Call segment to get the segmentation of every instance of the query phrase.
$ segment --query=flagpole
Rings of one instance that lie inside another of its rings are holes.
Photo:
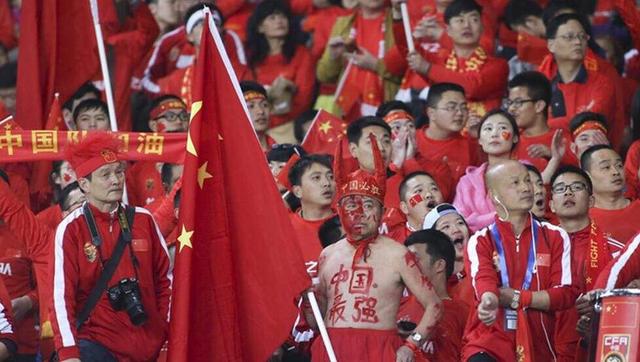
[[[117,120],[113,96],[109,71],[107,62],[103,36],[100,24],[99,14],[97,0],[89,0],[97,43],[102,74],[108,108],[110,115],[110,125],[112,131],[118,131]]]
[[[313,127],[315,124],[321,113],[322,109],[319,109],[316,114],[311,123],[308,129],[303,138],[302,142],[299,144],[303,145]]]
[[[413,40],[411,29],[409,16],[408,9],[406,2],[400,3],[403,25],[406,39],[408,50],[410,53],[415,51],[415,46]]]
[[[307,296],[311,305],[313,313],[325,347],[328,357],[331,362],[338,362],[334,351],[322,316],[320,310],[318,303],[312,290],[307,293]]]

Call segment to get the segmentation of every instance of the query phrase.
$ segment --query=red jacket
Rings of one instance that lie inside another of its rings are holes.
[[[14,330],[15,335],[18,346],[18,353],[23,354],[35,354],[38,349],[39,332],[36,328],[36,318],[38,307],[38,294],[36,290],[35,279],[32,263],[27,254],[24,242],[13,233],[10,230],[6,225],[0,226],[0,276],[12,300],[26,295],[30,298],[33,304],[32,310],[20,321],[15,321]]]
[[[640,247],[640,233],[629,242],[618,258],[612,260],[600,274],[594,286],[594,289],[605,289],[609,290],[617,288],[624,288],[633,280],[640,278]]]
[[[581,293],[591,291],[596,280],[588,280],[590,279],[585,272],[591,254],[590,243],[592,239],[591,232],[591,224],[581,230],[569,234],[571,240],[572,250],[572,264],[574,283]],[[575,360],[576,350],[580,337],[576,331],[576,327],[579,317],[575,307],[556,313],[555,349],[559,361],[573,362]],[[625,245],[603,235],[598,236],[606,240],[611,261],[618,256]],[[599,234],[603,234],[601,230]]]
[[[545,290],[549,294],[550,302],[549,311],[545,312],[529,309],[527,313],[530,329],[529,333],[535,350],[534,361],[553,361],[552,355],[555,318],[555,311],[566,309],[574,305],[577,295],[577,289],[572,286],[571,245],[567,232],[556,226],[543,222],[539,224],[538,239],[536,243],[536,257],[537,273],[534,273],[529,291]],[[469,317],[464,337],[466,344],[463,349],[464,361],[475,353],[487,352],[499,361],[515,361],[515,332],[504,330],[504,308],[500,308],[495,322],[488,327],[478,319],[477,312],[472,312]],[[498,296],[501,283],[500,276],[495,265],[496,253],[495,244],[489,227],[485,227],[471,237],[467,247],[468,258],[465,262],[466,271],[471,276],[476,298],[474,307],[477,307],[481,296],[486,292],[491,292]],[[529,217],[520,238],[520,253],[516,253],[516,241],[510,223],[501,221],[496,216],[495,223],[502,238],[507,268],[511,287],[520,289],[525,273],[532,238],[531,231],[531,217]]]
[[[138,206],[145,206],[160,198],[164,195],[164,190],[160,173],[156,167],[156,163],[148,161],[138,161],[128,168],[126,174],[126,181],[128,197],[128,204]]]
[[[132,231],[132,242],[130,246],[138,261],[138,275],[141,298],[149,320],[141,326],[134,326],[125,311],[115,311],[104,294],[79,332],[75,329],[76,316],[86,301],[101,272],[100,256],[91,243],[91,237],[83,213],[83,208],[79,208],[63,219],[56,232],[54,247],[54,261],[51,265],[54,287],[51,314],[56,346],[61,360],[79,357],[78,339],[89,339],[103,345],[120,360],[150,360],[156,358],[167,336],[168,326],[169,301],[171,292],[171,275],[169,269],[169,258],[164,241],[151,215],[146,209],[136,208]],[[102,239],[102,258],[107,261],[115,247],[120,230],[116,213],[103,213],[90,206]],[[129,250],[125,250],[117,268],[107,286],[111,287],[123,279],[136,276]]]
[[[55,229],[59,223],[62,219],[62,212],[60,207],[58,204],[54,204],[49,207],[43,210],[36,215],[36,218],[41,222],[48,226],[52,229]]]
[[[639,230],[640,220],[640,200],[636,200],[631,202],[628,206],[622,209],[612,210],[608,210],[594,207],[590,208],[589,213],[591,219],[607,233],[607,237],[615,240],[623,244],[628,244]]]

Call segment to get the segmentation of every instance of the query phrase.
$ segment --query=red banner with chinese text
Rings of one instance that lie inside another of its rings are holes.
[[[63,150],[67,144],[80,142],[86,135],[87,131],[24,130],[17,130],[6,127],[0,134],[0,158],[3,163],[14,162],[26,162],[46,160],[50,161],[63,159]],[[151,133],[129,132],[115,132],[117,138],[123,141],[120,150],[122,159],[133,161],[149,161],[179,163],[183,163],[186,144],[186,133]]]

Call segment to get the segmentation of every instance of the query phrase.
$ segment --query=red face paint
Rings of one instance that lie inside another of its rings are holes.
[[[411,268],[414,267],[416,267],[418,263],[417,259],[414,253],[407,251],[404,256],[406,265]]]
[[[166,126],[162,122],[158,122],[157,125],[157,131],[158,133],[162,133],[166,131]]]
[[[62,177],[65,183],[69,183],[70,182],[72,178],[71,177],[68,173],[64,173]]]
[[[507,141],[511,139],[512,135],[512,133],[508,131],[502,131],[501,136],[505,141]]]
[[[415,195],[409,199],[409,205],[412,207],[414,207],[421,202],[425,200],[424,199],[421,194],[417,194]]]
[[[360,240],[364,237],[368,237],[373,235],[365,235],[365,228],[372,224],[379,225],[379,217],[378,213],[369,211],[365,213],[365,202],[368,202],[365,197],[359,196],[350,196],[338,205],[338,213],[345,233],[350,240]]]

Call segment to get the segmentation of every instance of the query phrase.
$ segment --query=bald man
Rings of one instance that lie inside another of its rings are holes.
[[[475,304],[477,310],[468,321],[465,333],[467,343],[463,349],[463,361],[517,361],[527,354],[532,361],[553,361],[553,333],[555,311],[566,309],[572,306],[577,296],[577,291],[572,287],[570,241],[566,232],[559,227],[533,219],[530,210],[533,205],[533,188],[527,169],[517,161],[507,161],[490,167],[486,173],[486,184],[497,213],[494,223],[474,234],[470,239],[467,247],[468,259],[465,264],[466,271],[471,277],[476,299]]]

